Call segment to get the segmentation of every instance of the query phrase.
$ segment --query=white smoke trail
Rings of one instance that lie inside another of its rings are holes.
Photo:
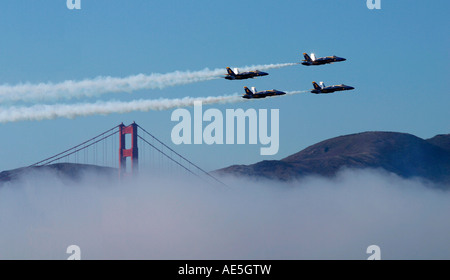
[[[165,110],[182,107],[192,106],[195,101],[200,101],[204,104],[223,103],[229,103],[242,101],[246,100],[237,95],[229,95],[227,96],[208,97],[196,98],[188,97],[176,99],[133,100],[128,102],[112,101],[105,102],[101,101],[94,103],[61,104],[47,105],[41,104],[28,107],[12,107],[5,109],[0,109],[0,123],[24,121],[33,121],[48,120],[58,118],[72,118],[84,116],[99,115],[106,115],[114,113],[127,113],[137,111],[147,112],[148,111]]]
[[[23,106],[15,106],[4,109],[0,108],[0,123],[27,121],[37,121],[54,119],[59,118],[67,118],[71,119],[76,117],[98,115],[107,115],[115,113],[128,113],[136,111],[143,111],[141,112],[167,110],[176,108],[192,106],[195,101],[200,101],[204,104],[231,103],[249,101],[237,93],[230,95],[203,97],[188,97],[172,99],[143,99],[126,102],[118,101],[107,101],[109,102],[100,101],[93,103],[61,104],[46,105],[42,104],[34,105],[29,107]],[[293,91],[285,93],[289,95],[304,93],[309,91]]]
[[[309,93],[311,91],[307,90],[303,90],[305,91],[294,91],[286,92],[286,95],[293,95],[305,93]]]
[[[168,87],[193,83],[210,80],[217,79],[226,73],[225,68],[211,70],[206,68],[199,71],[179,71],[163,74],[154,73],[149,75],[141,74],[131,76],[123,78],[111,77],[99,77],[92,79],[87,79],[80,81],[69,80],[59,83],[44,83],[34,84],[28,83],[13,85],[0,85],[0,102],[12,102],[23,101],[28,102],[56,100],[98,96],[103,94],[125,92],[130,93],[137,90],[152,89],[160,89]],[[239,68],[243,71],[256,70],[254,69],[267,70],[296,65],[298,63],[285,63],[281,64],[274,64],[247,66]]]

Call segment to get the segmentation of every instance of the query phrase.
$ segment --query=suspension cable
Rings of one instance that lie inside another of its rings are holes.
[[[190,170],[184,166],[180,163],[175,160],[159,149],[144,139],[140,136],[138,134],[138,138],[139,138],[146,143],[165,156],[169,159],[171,160],[183,168],[187,171],[196,176],[200,177],[200,176],[194,173]]]
[[[29,166],[27,167],[31,167],[38,166],[45,162],[55,158],[81,146],[98,138],[102,136],[119,127],[119,125],[118,125],[114,127],[84,142],[71,148],[53,156],[46,159],[40,161],[36,163]],[[46,165],[45,163],[44,165]]]
[[[202,172],[216,181],[224,185],[226,185],[225,184],[213,176],[208,172],[204,170],[195,164],[184,157],[178,153],[162,142],[154,136],[139,125],[137,125],[137,126],[154,139],[168,149],[186,161],[190,164],[195,167]],[[148,141],[147,143],[149,144]],[[152,146],[154,147],[153,144]]]
[[[61,157],[54,159],[53,160],[48,162],[44,164],[43,165],[43,166],[51,164],[51,163],[60,159],[78,152],[85,149],[89,148],[91,146],[95,145],[95,144],[108,138],[117,133],[119,132],[117,131],[114,132],[98,140],[72,152],[66,155],[61,156]]]
[[[161,141],[139,125],[136,125],[151,137],[157,141],[162,145],[171,151],[178,156],[183,159],[196,168],[204,173],[208,176],[212,178],[216,181],[224,185],[226,185],[225,184],[215,177],[213,176],[208,172],[204,170],[189,160],[173,150],[173,149],[168,146],[162,142]]]

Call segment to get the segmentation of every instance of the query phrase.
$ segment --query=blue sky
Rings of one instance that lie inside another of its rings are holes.
[[[170,121],[171,111],[134,113],[0,124],[0,170],[12,169],[33,163],[81,142],[122,122],[127,123],[135,121],[188,158],[209,170],[236,164],[248,164],[263,160],[281,159],[319,141],[341,135],[373,130],[406,132],[425,138],[450,133],[450,93],[448,89],[449,67],[449,22],[447,16],[450,5],[448,1],[432,1],[382,0],[382,10],[368,10],[365,0],[273,1],[150,1],[138,0],[128,1],[82,0],[82,10],[67,10],[65,0],[42,1],[16,0],[2,2],[0,8],[0,84],[58,82],[107,76],[122,77],[142,73],[146,74],[157,73],[258,64],[299,62],[302,52],[316,52],[318,56],[336,55],[346,57],[346,62],[314,68],[300,65],[270,71],[270,76],[248,81],[215,80],[159,90],[144,90],[131,93],[117,93],[89,99],[61,101],[65,103],[113,100],[195,97],[241,93],[243,86],[254,86],[261,90],[274,88],[287,91],[311,89],[313,80],[333,84],[344,83],[356,87],[355,91],[323,95],[305,94],[272,98],[244,103],[204,106],[222,110],[239,108],[280,109],[280,149],[277,155],[265,157],[259,155],[259,145],[172,145],[170,135],[175,123]]]

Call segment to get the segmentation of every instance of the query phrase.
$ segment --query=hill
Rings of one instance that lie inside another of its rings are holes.
[[[94,174],[98,176],[107,178],[113,176],[117,176],[119,170],[112,168],[104,167],[93,165],[80,164],[66,163],[59,163],[46,166],[41,166],[22,168],[6,171],[0,172],[0,184],[2,183],[19,180],[23,176],[38,172],[49,172],[55,175],[59,178],[63,180],[76,182],[83,178],[86,174]]]
[[[427,140],[429,143],[439,147],[449,152],[450,152],[450,134],[445,134],[447,135],[438,135],[432,138]]]
[[[289,180],[307,175],[333,176],[341,169],[345,167],[358,169],[369,168],[381,168],[405,178],[419,177],[438,182],[450,182],[450,134],[437,136],[427,140],[422,139],[411,134],[391,132],[366,132],[342,136],[323,141],[278,161],[264,161],[250,165],[236,165],[215,171],[218,173],[284,180]]]
[[[436,136],[430,139],[425,140],[410,134],[391,132],[365,132],[332,138],[313,145],[299,152],[280,160],[263,161],[249,165],[233,165],[213,172],[217,174],[231,174],[239,176],[247,176],[257,178],[266,178],[286,181],[310,175],[319,175],[329,177],[335,176],[340,169],[347,168],[357,169],[374,168],[380,168],[405,178],[418,177],[440,183],[450,183],[450,134]],[[40,167],[21,168],[0,173],[0,183],[17,180],[22,176],[35,172],[51,172],[61,179],[75,182],[81,179],[84,175],[89,173],[108,178],[116,178],[118,170],[117,169],[92,165],[63,163]]]

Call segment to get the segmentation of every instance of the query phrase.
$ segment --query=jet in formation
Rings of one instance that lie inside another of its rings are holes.
[[[285,95],[286,93],[281,91],[275,90],[276,89],[258,92],[256,91],[255,87],[252,87],[251,91],[248,87],[244,87],[245,91],[245,95],[242,96],[242,97],[247,99],[258,98],[264,98],[269,96]]]
[[[331,64],[335,62],[339,62],[346,61],[346,59],[341,57],[334,56],[330,56],[318,58],[317,59],[314,53],[311,53],[311,58],[308,54],[304,53],[303,54],[305,59],[304,60],[303,59],[301,64],[308,66],[314,65],[318,65]]]
[[[316,82],[313,82],[314,88],[312,91],[311,89],[311,93],[319,94],[326,93],[332,93],[336,91],[354,90],[354,87],[348,86],[343,84],[339,85],[325,86],[326,85],[322,82],[321,81],[319,86]]]
[[[233,72],[228,66],[227,68],[227,73],[228,73],[225,77],[225,79],[230,80],[241,80],[253,78],[261,76],[265,76],[269,75],[268,73],[257,70],[253,71],[245,72],[240,73],[238,69],[236,67]]]

